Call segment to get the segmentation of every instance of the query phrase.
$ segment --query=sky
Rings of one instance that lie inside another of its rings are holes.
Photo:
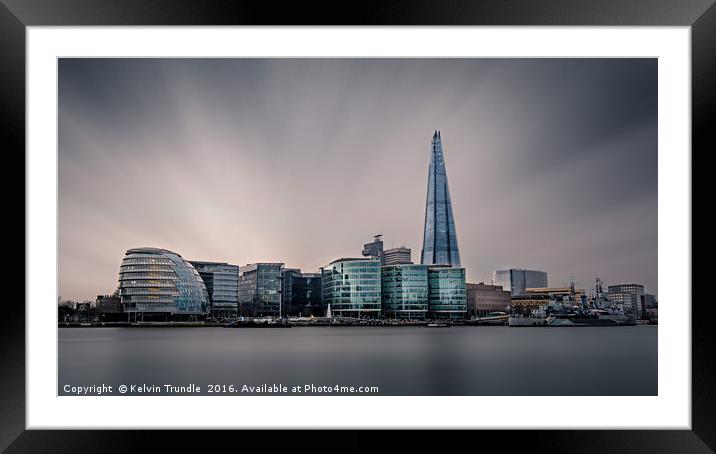
[[[461,257],[469,282],[491,282],[493,270],[520,266],[547,271],[550,286],[568,285],[571,277],[579,288],[592,289],[596,274],[608,285],[636,281],[657,295],[657,59],[59,59],[59,294],[62,299],[85,300],[116,290],[119,268],[126,249],[148,246],[169,249],[188,259],[235,263],[278,262],[311,273],[339,257],[360,257],[363,244],[382,233],[386,248],[407,245],[418,263],[422,244],[430,147],[433,132],[440,129]]]

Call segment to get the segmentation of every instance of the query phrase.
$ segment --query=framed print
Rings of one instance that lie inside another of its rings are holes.
[[[252,3],[109,5],[5,1],[2,11],[4,102],[10,149],[24,150],[26,170],[26,305],[8,305],[3,384],[3,447],[10,451],[123,448],[174,437],[146,429],[331,429],[324,442],[368,450],[373,440],[367,429],[433,429],[404,435],[400,446],[441,445],[448,429],[480,429],[459,433],[467,438],[505,435],[501,430],[515,430],[516,445],[544,450],[567,445],[582,451],[710,452],[716,444],[710,332],[711,306],[691,296],[692,149],[706,148],[713,97],[716,8],[709,2],[635,4],[589,6],[492,2],[450,6],[377,4],[348,18],[312,8],[274,11]],[[221,431],[215,439],[261,447],[267,433]],[[293,433],[277,444],[311,450],[316,440]],[[205,434],[181,445],[206,450]]]

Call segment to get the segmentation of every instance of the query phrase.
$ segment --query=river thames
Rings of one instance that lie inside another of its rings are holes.
[[[549,328],[467,327],[444,328],[408,327],[296,327],[289,329],[245,328],[59,328],[58,369],[58,395],[96,395],[97,386],[106,386],[101,394],[120,395],[119,386],[127,385],[127,395],[260,395],[271,394],[318,395],[657,395],[657,326]]]

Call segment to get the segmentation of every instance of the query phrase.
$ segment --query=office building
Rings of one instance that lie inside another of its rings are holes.
[[[394,248],[385,250],[383,253],[382,265],[385,266],[403,264],[412,264],[411,255],[411,249],[402,246]]]
[[[281,301],[283,263],[256,263],[242,266],[239,279],[239,300],[240,316],[282,316]]]
[[[378,259],[382,261],[383,253],[383,246],[382,235],[379,234],[374,236],[374,242],[364,244],[362,255],[367,258]]]
[[[509,290],[513,296],[516,295],[524,294],[528,288],[544,288],[548,287],[548,280],[547,273],[543,271],[523,269],[511,268],[512,269],[498,270],[493,273],[493,285],[501,286],[505,290]]]
[[[381,290],[383,315],[387,318],[396,319],[419,320],[425,319],[428,311],[428,265],[410,264],[385,265],[381,269]]]
[[[500,286],[481,283],[466,283],[467,294],[468,314],[468,318],[477,317],[482,317],[494,312],[508,312],[512,301],[512,297],[510,292],[505,290]]]
[[[201,277],[191,263],[183,259],[180,255],[168,250],[155,248],[136,248],[127,251],[120,268],[119,277],[119,294],[123,308],[130,320],[139,320],[140,313],[142,319],[183,319],[194,319],[207,313],[209,308],[209,299],[207,290]]]
[[[330,303],[333,317],[363,317],[375,318],[381,316],[381,281],[380,260],[375,258],[343,258],[334,261],[321,269],[322,283],[322,304],[327,307]]]
[[[199,273],[206,286],[209,295],[210,311],[211,315],[215,317],[233,317],[237,315],[238,311],[239,266],[221,262],[190,261]]]
[[[467,316],[467,297],[465,275],[465,268],[445,266],[432,266],[428,267],[428,317],[435,319],[465,319]]]
[[[611,302],[619,304],[623,306],[625,312],[631,313],[634,317],[641,318],[644,316],[641,309],[641,296],[644,295],[644,286],[640,284],[630,283],[624,284],[612,285],[608,286],[608,297]]]
[[[461,265],[454,218],[448,184],[440,132],[435,130],[431,145],[431,155],[429,167],[424,228],[424,234],[423,247],[421,253],[421,264],[432,265],[445,265],[459,268]]]
[[[282,311],[284,315],[293,316],[323,316],[324,312],[321,302],[321,275],[318,273],[303,273],[298,269],[284,269],[283,274],[281,299],[282,297]]]

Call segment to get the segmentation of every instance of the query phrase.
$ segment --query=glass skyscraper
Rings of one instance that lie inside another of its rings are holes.
[[[424,240],[421,255],[421,263],[428,265],[446,265],[456,267],[461,267],[454,219],[445,166],[440,132],[435,130],[431,146],[431,158],[429,166],[428,182],[424,230]]]

